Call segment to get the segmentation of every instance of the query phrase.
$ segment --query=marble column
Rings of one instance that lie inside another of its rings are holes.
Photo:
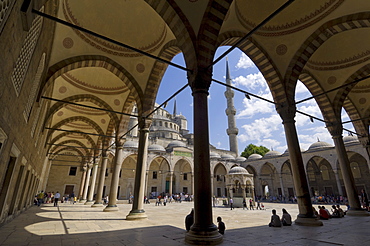
[[[194,195],[194,175],[192,171],[191,176],[191,194]]]
[[[93,165],[92,164],[88,164],[87,167],[87,169],[85,181],[84,189],[83,193],[82,198],[80,201],[80,203],[85,203],[87,200],[87,196],[89,188],[90,179],[91,171]]]
[[[169,188],[169,195],[172,196],[173,192],[173,173],[171,170],[169,174],[170,175]]]
[[[327,127],[329,131],[332,136],[334,142],[338,160],[342,175],[348,200],[351,209],[347,211],[347,215],[362,216],[368,216],[367,212],[361,208],[361,204],[358,196],[353,175],[347,153],[343,142],[342,133],[343,129],[341,123],[337,122],[332,123],[327,123]]]
[[[103,205],[102,196],[103,198],[103,193],[105,178],[106,169],[108,161],[107,151],[103,151],[102,156],[102,162],[99,177],[97,190],[96,194],[96,198],[94,204],[93,203],[92,207],[102,207]]]
[[[80,184],[80,188],[78,194],[78,199],[81,200],[82,198],[83,193],[84,189],[85,182],[86,176],[87,168],[85,165],[82,169],[83,173],[82,171],[82,175]]]
[[[298,201],[298,205],[299,213],[296,220],[295,219],[295,224],[299,225],[314,226],[319,226],[323,225],[322,221],[316,220],[316,217],[313,212],[311,198],[303,161],[297,134],[294,117],[295,117],[296,109],[295,105],[282,104],[276,107],[277,111],[282,119],[284,127],[286,139],[288,147],[291,166],[295,190]]]
[[[148,119],[142,118],[139,123],[139,142],[137,162],[135,175],[134,198],[132,209],[126,217],[127,220],[134,220],[147,218],[144,208],[144,201],[145,182],[144,184],[147,164],[148,148],[148,144],[149,128],[152,121]]]
[[[98,161],[95,159],[94,158],[93,169],[92,167],[91,183],[87,198],[87,201],[83,204],[86,205],[92,205],[94,202],[94,195],[96,183],[96,179],[98,170]]]
[[[334,172],[337,185],[338,189],[338,192],[340,196],[343,196],[343,192],[342,187],[340,181],[339,174],[338,170],[333,170],[333,172]]]
[[[198,245],[201,244],[220,244],[223,240],[223,236],[218,232],[217,227],[213,222],[212,207],[211,176],[210,160],[209,137],[208,106],[208,91],[212,76],[211,70],[205,70],[199,67],[197,72],[188,75],[189,83],[192,89],[193,101],[193,105],[194,146],[194,151],[193,155],[194,163],[194,223],[191,227],[190,231],[186,233],[185,238],[186,243]]]
[[[283,184],[283,180],[282,175],[279,175],[280,183],[281,187],[282,197],[285,197],[284,187]]]
[[[123,146],[120,142],[116,141],[116,148],[114,162],[114,171],[113,169],[112,177],[108,199],[108,204],[103,211],[106,212],[118,211],[119,210],[117,206],[117,196],[119,181],[119,176],[121,168],[122,162],[123,149],[122,146]]]

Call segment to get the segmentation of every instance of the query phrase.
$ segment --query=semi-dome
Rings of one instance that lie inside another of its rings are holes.
[[[138,143],[137,141],[133,141],[129,140],[131,141],[127,141],[123,144],[123,148],[132,148],[137,149],[138,147]]]
[[[236,167],[231,168],[229,172],[229,174],[249,174],[247,170],[245,168],[238,166],[234,166]]]
[[[360,141],[358,140],[357,136],[346,136],[342,138],[344,139],[343,140],[344,144],[357,143]]]
[[[253,160],[260,159],[263,157],[259,154],[253,153],[255,154],[251,154],[248,158],[248,160]]]
[[[213,159],[220,159],[221,157],[218,153],[212,152],[210,152],[210,158]]]
[[[264,158],[270,158],[274,157],[282,155],[281,154],[281,153],[277,151],[272,151],[274,150],[267,152],[264,156]]]
[[[244,157],[240,156],[236,158],[235,157],[235,161],[239,162],[243,162],[247,159]]]
[[[184,147],[186,147],[186,143],[176,140],[171,142],[167,145],[167,148]]]
[[[164,152],[166,151],[163,146],[157,144],[153,144],[148,147],[148,151],[159,152]]]
[[[227,154],[222,154],[221,157],[222,160],[235,160],[235,157],[231,156],[233,155]]]
[[[308,148],[308,151],[317,150],[329,148],[333,147],[332,145],[326,142],[319,141],[314,143]]]

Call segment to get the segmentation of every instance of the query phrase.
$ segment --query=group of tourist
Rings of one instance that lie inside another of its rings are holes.
[[[287,210],[283,208],[282,211],[283,213],[281,219],[280,219],[279,215],[276,214],[276,210],[274,209],[272,210],[272,214],[270,224],[269,222],[269,227],[275,227],[290,226],[292,225],[292,221],[291,216],[287,211]]]
[[[61,197],[61,194],[57,191],[56,193],[52,192],[47,192],[41,191],[35,195],[34,202],[35,205],[39,206],[42,204],[54,203],[54,206],[58,206],[58,202],[60,201],[63,202],[61,203],[71,201],[69,202],[73,204],[76,203],[77,197],[76,198],[73,191],[71,194]]]
[[[314,212],[318,219],[325,220],[327,220],[331,218],[343,218],[346,213],[340,207],[340,205],[332,205],[332,213],[330,213],[328,209],[325,208],[325,206],[318,206],[318,211],[313,207]]]
[[[185,227],[187,232],[189,232],[191,228],[191,227],[194,223],[194,209],[192,209],[190,213],[185,217]],[[217,217],[218,228],[218,232],[223,235],[224,235],[225,230],[226,228],[225,224],[222,220],[221,216]]]

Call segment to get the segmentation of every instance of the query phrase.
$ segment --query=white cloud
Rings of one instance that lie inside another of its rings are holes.
[[[272,133],[275,131],[280,131],[282,130],[281,119],[278,115],[273,115],[268,118],[263,118],[254,120],[251,124],[242,125],[243,133],[239,135],[239,140],[240,138],[241,142],[254,141],[261,143],[266,139],[270,139],[272,137]]]
[[[251,97],[251,99],[250,100],[246,98],[243,99],[243,107],[245,108],[237,113],[236,118],[251,117],[255,115],[256,114],[274,113],[275,109],[274,105],[270,103],[263,100],[258,99]],[[269,99],[272,97],[271,94],[263,94],[265,95],[261,95],[261,97]]]
[[[243,69],[247,69],[249,68],[256,67],[252,60],[246,55],[243,53],[241,53],[241,55],[237,64],[236,67],[238,69],[242,68]]]
[[[322,119],[321,112],[317,104],[311,105],[307,104],[310,106],[302,105],[297,109],[300,111],[316,117]],[[310,122],[310,118],[308,116],[298,113],[296,113],[296,119],[295,117],[297,127],[306,126],[308,125],[306,124],[312,124],[312,122]],[[315,119],[314,121],[316,121]]]
[[[259,73],[248,74],[247,76],[239,76],[234,79],[233,80],[233,81],[237,87],[238,86],[240,85],[252,90],[258,89],[261,91],[266,91],[267,87],[267,85],[266,81],[261,72],[257,72]]]
[[[306,93],[310,95],[310,94],[306,86],[300,81],[299,80],[296,87],[296,91],[297,95],[299,93]]]
[[[331,144],[333,145],[332,137],[331,136],[327,129],[323,126],[321,127],[317,127],[307,128],[303,130],[303,132],[307,132],[309,134],[298,134],[298,136],[301,147],[307,150],[311,145],[319,140],[322,142],[326,142]]]

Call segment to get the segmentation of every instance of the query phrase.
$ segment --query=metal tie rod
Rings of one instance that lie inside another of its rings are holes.
[[[103,134],[88,133],[79,131],[67,130],[62,129],[54,128],[45,127],[45,129],[51,130],[55,130],[59,131],[68,132],[82,134],[90,135],[99,136],[111,138],[115,138],[115,136],[101,135]]]

